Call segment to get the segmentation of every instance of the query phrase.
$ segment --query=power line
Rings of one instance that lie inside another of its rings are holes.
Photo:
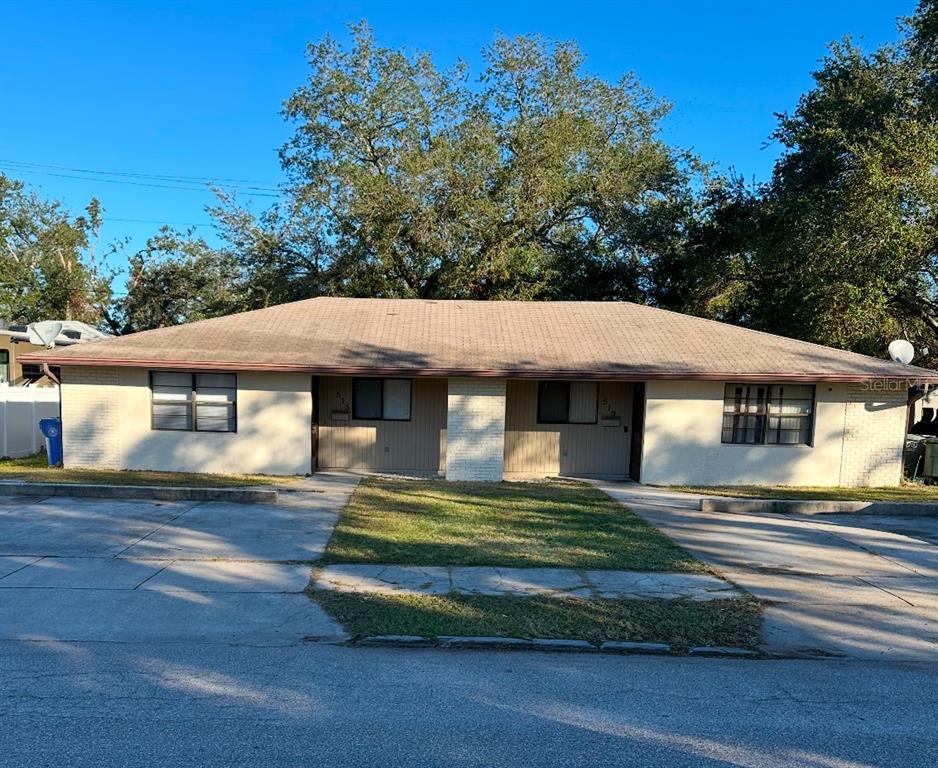
[[[70,172],[74,173],[129,177],[163,181],[180,182],[220,183],[247,184],[259,185],[268,191],[277,191],[277,183],[273,182],[250,179],[225,178],[196,176],[149,174],[136,172],[96,170],[12,160],[0,160],[0,164]]]
[[[59,173],[39,171],[19,171],[33,174],[63,178],[81,180],[87,182],[102,182],[152,188],[197,192],[206,192],[211,191],[203,187],[196,187],[142,182],[118,179],[96,178]],[[252,196],[275,198],[279,197],[279,194],[251,191]],[[250,188],[234,188],[243,191],[250,191]]]
[[[213,222],[191,222],[169,221],[141,219],[112,217],[105,215],[104,218],[105,223],[110,222],[137,223],[166,225],[177,226],[214,226]]]
[[[33,170],[28,168],[20,168],[0,162],[0,167],[20,173],[25,173],[46,176],[79,180],[87,182],[101,182],[162,189],[167,189],[180,191],[205,192],[210,191],[203,186],[184,186],[180,184],[166,184],[122,179],[100,178],[48,171]],[[253,196],[258,197],[279,198],[281,194],[265,188],[224,185],[228,188],[246,192]],[[205,182],[206,186],[212,182]]]

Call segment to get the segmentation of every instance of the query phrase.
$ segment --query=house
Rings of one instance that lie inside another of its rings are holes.
[[[19,358],[26,353],[42,350],[43,347],[32,344],[29,340],[28,325],[7,325],[0,320],[0,385],[25,386],[37,385],[42,386],[52,386],[53,382],[48,379],[38,364],[32,363],[23,364]],[[107,335],[82,322],[74,321],[61,321],[63,328],[56,340],[56,346],[68,346],[73,344],[104,339]]]
[[[625,476],[651,484],[892,485],[900,481],[909,381],[938,381],[936,372],[631,303],[557,302],[494,302],[318,298],[26,356],[30,362],[60,365],[65,466],[285,474],[339,468],[440,475],[450,479],[489,480],[532,475]]]

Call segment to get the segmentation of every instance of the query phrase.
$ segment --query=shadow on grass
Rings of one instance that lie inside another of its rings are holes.
[[[485,636],[583,639],[596,643],[608,640],[670,643],[677,652],[698,645],[756,647],[761,640],[761,605],[755,600],[718,600],[701,602],[674,600],[554,599],[550,598],[465,595],[353,595],[315,589],[309,595],[330,613],[355,637],[374,635],[465,636]]]
[[[322,563],[386,563],[424,565],[477,565],[659,571],[701,571],[706,567],[640,518],[592,486],[564,483],[503,483],[481,484],[368,478],[361,483],[344,510]]]

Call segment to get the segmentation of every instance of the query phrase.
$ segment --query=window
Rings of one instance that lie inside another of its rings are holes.
[[[237,432],[236,411],[237,387],[235,374],[207,373],[151,372],[152,429],[157,430],[204,431],[217,432]]]
[[[40,381],[45,375],[45,374],[41,366],[37,364],[23,364],[21,367],[23,379],[31,383]],[[49,368],[56,377],[56,378],[61,378],[54,367]]]
[[[411,379],[354,378],[353,383],[352,402],[353,418],[363,420],[380,420],[409,421],[411,417]]]
[[[810,445],[813,439],[814,385],[764,384],[727,384],[725,388],[722,442],[731,444]]]
[[[10,382],[10,375],[9,350],[0,350],[0,384]]]
[[[598,401],[598,388],[596,382],[584,381],[540,381],[538,387],[537,418],[538,423],[555,424],[593,424],[597,423]]]
[[[236,419],[235,406],[237,394],[235,374],[228,374],[207,373],[195,375],[195,411],[196,431],[236,432]]]

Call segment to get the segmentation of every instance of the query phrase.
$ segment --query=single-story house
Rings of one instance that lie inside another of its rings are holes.
[[[29,360],[60,366],[65,466],[183,471],[294,474],[331,468],[427,474],[462,480],[497,480],[519,476],[577,475],[628,478],[654,484],[892,485],[900,482],[909,381],[938,381],[936,372],[645,306],[622,302],[500,302],[319,298],[30,355]]]
[[[24,324],[8,324],[0,318],[0,385],[23,386],[53,386],[53,382],[49,379],[37,364],[32,364],[19,360],[27,354],[44,348],[29,342],[28,326]],[[59,321],[63,327],[56,341],[56,346],[65,346],[108,338],[108,335],[82,322],[76,321]]]

